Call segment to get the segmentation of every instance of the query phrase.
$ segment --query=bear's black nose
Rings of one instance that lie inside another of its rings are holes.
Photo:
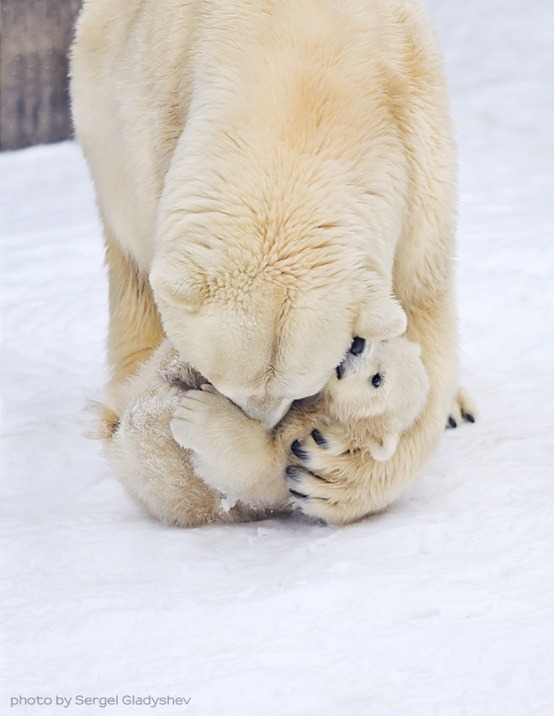
[[[354,337],[353,341],[349,350],[349,353],[358,356],[362,353],[365,347],[366,340],[360,337]]]

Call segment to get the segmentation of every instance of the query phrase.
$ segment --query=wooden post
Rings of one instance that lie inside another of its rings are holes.
[[[72,136],[68,88],[68,52],[72,37],[75,20],[82,0],[0,0],[0,150],[16,149],[34,144],[61,141]]]

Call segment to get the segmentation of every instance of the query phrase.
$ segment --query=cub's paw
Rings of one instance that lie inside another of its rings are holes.
[[[311,517],[338,524],[345,522],[349,502],[352,496],[353,486],[349,480],[349,464],[352,459],[352,453],[344,439],[337,433],[331,430],[323,432],[315,428],[307,438],[294,441],[291,447],[291,462],[284,471],[291,502],[303,512]]]
[[[273,497],[265,492],[262,478],[269,462],[272,481],[276,483],[277,498],[281,505],[287,497],[279,472],[273,465],[269,438],[261,424],[248,418],[241,409],[210,386],[202,386],[202,390],[190,390],[180,400],[171,423],[171,429],[176,442],[182,447],[191,451],[191,459],[196,474],[207,484],[232,500],[241,500],[253,504],[269,504]]]
[[[452,430],[462,424],[462,422],[475,423],[477,415],[477,411],[475,403],[469,394],[464,388],[460,387],[457,392],[452,403],[449,415],[447,419],[445,427]]]
[[[329,466],[330,459],[342,455],[348,451],[350,446],[344,436],[337,430],[330,428],[325,428],[323,431],[315,427],[306,438],[295,440],[291,446],[291,451],[305,467],[316,470],[320,468],[324,470]]]
[[[189,390],[179,399],[170,427],[174,438],[180,446],[202,455],[213,455],[223,443],[223,450],[232,437],[229,433],[236,421],[244,418],[242,411],[228,399],[219,393],[210,385],[203,385],[200,390]]]

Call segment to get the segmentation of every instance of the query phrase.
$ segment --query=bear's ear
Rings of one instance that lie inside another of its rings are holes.
[[[204,302],[203,293],[201,289],[202,275],[199,271],[191,270],[193,266],[179,258],[172,259],[168,257],[161,261],[154,262],[149,279],[155,298],[159,298],[168,303],[191,312],[198,310]]]
[[[355,334],[369,339],[386,340],[402,335],[407,327],[407,317],[399,302],[384,289],[373,287],[368,290],[364,304],[355,327]]]

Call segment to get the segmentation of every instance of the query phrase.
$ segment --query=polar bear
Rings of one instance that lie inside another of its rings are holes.
[[[318,447],[327,455],[338,456],[349,450],[368,451],[375,460],[386,461],[392,456],[402,432],[409,428],[422,411],[430,385],[417,345],[401,337],[371,344],[356,336],[349,351],[319,395],[297,404],[275,430],[269,432],[219,393],[182,358],[167,340],[127,383],[119,406],[113,411],[111,422],[104,425],[103,437],[106,453],[128,489],[155,515],[167,523],[187,526],[260,518],[310,500],[303,490],[302,474],[317,466]],[[313,425],[315,420],[326,427],[326,437]]]
[[[436,449],[457,385],[457,346],[452,259],[454,253],[456,166],[445,79],[435,37],[419,2],[409,0],[86,0],[78,24],[71,62],[71,92],[75,127],[93,178],[105,237],[110,293],[109,359],[113,375],[107,387],[107,403],[115,401],[119,389],[167,336],[201,374],[251,418],[272,429],[294,401],[318,393],[327,382],[355,336],[381,341],[403,334],[408,317],[407,339],[421,345],[421,356],[431,384],[421,417],[402,435],[392,458],[382,463],[353,451],[321,461],[319,477],[333,476],[338,521],[346,508],[352,519],[382,508],[396,497]],[[382,298],[390,285],[396,298]]]

